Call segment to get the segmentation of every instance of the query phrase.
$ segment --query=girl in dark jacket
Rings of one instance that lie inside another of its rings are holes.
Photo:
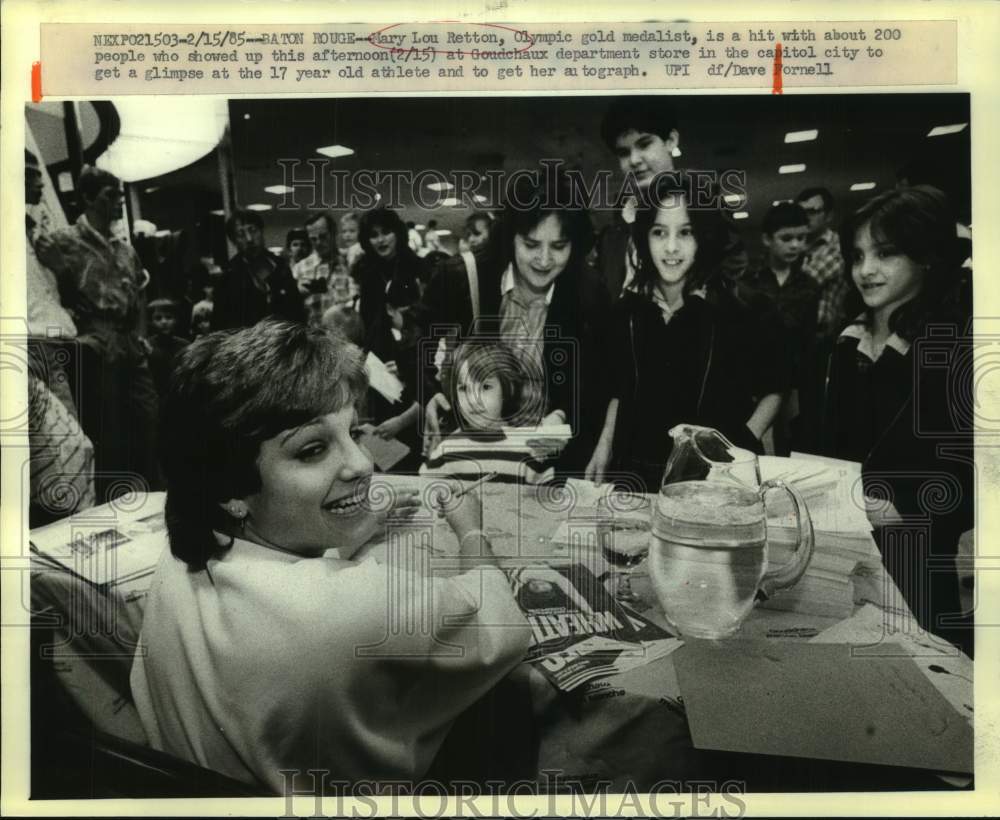
[[[956,628],[960,608],[954,559],[959,535],[974,526],[973,474],[971,303],[968,272],[960,267],[963,252],[959,247],[951,208],[944,194],[928,185],[890,191],[867,202],[841,230],[847,274],[852,284],[853,320],[839,337],[830,358],[824,402],[823,435],[826,453],[861,463],[866,503],[884,561],[921,626],[969,648],[973,633]]]
[[[615,307],[612,339],[616,376],[600,439],[587,468],[586,476],[596,481],[614,479],[655,493],[673,444],[668,431],[680,422],[714,427],[738,446],[762,453],[760,440],[776,416],[787,381],[786,355],[776,340],[777,328],[764,327],[726,286],[718,270],[725,247],[725,225],[714,203],[707,207],[687,176],[680,174],[661,177],[637,214],[632,230],[637,262],[635,279]]]

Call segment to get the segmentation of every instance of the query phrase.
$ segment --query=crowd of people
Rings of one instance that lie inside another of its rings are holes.
[[[959,611],[956,576],[899,547],[899,528],[928,526],[934,557],[954,558],[958,536],[973,526],[972,421],[956,411],[970,393],[971,253],[945,192],[914,184],[880,193],[837,224],[835,200],[827,188],[809,188],[767,210],[758,260],[718,200],[706,208],[692,177],[674,166],[680,128],[668,106],[623,97],[605,115],[601,135],[638,191],[600,234],[557,174],[522,179],[500,212],[472,214],[460,254],[450,255],[388,207],[344,214],[316,213],[289,234],[284,256],[266,249],[261,214],[237,209],[226,223],[235,251],[208,302],[198,302],[189,320],[194,342],[176,335],[179,305],[166,298],[143,304],[144,275],[132,249],[108,232],[122,192],[116,178],[91,168],[79,178],[83,212],[72,228],[46,236],[29,223],[29,322],[47,408],[61,407],[59,423],[83,448],[64,469],[97,479],[79,504],[111,498],[123,474],[166,489],[172,554],[144,641],[161,649],[133,671],[133,685],[144,722],[158,746],[246,779],[261,780],[320,741],[308,732],[294,742],[267,736],[269,715],[228,711],[206,695],[242,678],[256,648],[236,653],[236,634],[262,635],[281,652],[255,668],[283,672],[290,657],[336,658],[334,650],[367,639],[361,608],[342,617],[353,626],[326,642],[314,625],[341,620],[313,605],[332,600],[330,567],[289,562],[336,546],[347,560],[375,525],[357,512],[373,467],[355,442],[355,429],[369,421],[376,437],[403,442],[410,453],[390,469],[470,477],[477,459],[504,480],[536,483],[573,475],[656,493],[671,446],[670,429],[680,422],[714,427],[737,445],[758,453],[801,451],[860,461],[876,539],[902,590],[930,588],[909,600],[923,627],[951,636],[939,616]],[[492,579],[478,617],[452,585],[440,587],[442,611],[456,612],[456,640],[477,648],[449,670],[458,698],[444,710],[435,675],[411,681],[406,738],[381,746],[354,735],[324,734],[330,760],[358,763],[367,772],[412,774],[422,768],[454,711],[505,673],[524,646],[519,632],[464,634],[486,612],[514,624],[520,617],[501,578]],[[297,709],[343,712],[353,672],[314,662],[296,687]],[[285,602],[296,617],[264,624],[262,602],[238,627],[222,622],[219,596]],[[451,520],[471,567],[495,561],[479,521]],[[231,659],[206,680],[201,666],[178,676],[167,667],[194,654]],[[192,637],[174,621],[194,610],[212,613]],[[564,439],[521,440],[517,429],[569,429]],[[374,588],[358,567],[337,578]],[[226,742],[192,746],[191,738],[214,736],[221,725]],[[154,458],[154,433],[162,428],[162,464]],[[944,481],[946,499],[924,485]],[[67,365],[58,354],[75,340]]]

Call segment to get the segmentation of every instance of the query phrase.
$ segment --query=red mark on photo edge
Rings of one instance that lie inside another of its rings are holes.
[[[774,57],[772,94],[782,94],[782,47],[780,42],[776,44]]]
[[[42,100],[41,83],[41,64],[38,60],[32,63],[31,74],[31,92],[32,102],[37,103]]]

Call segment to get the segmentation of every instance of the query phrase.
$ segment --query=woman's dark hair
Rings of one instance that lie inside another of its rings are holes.
[[[962,261],[962,247],[957,236],[954,212],[946,195],[938,189],[928,186],[915,186],[908,188],[891,190],[872,198],[845,221],[840,234],[843,257],[845,261],[844,274],[850,285],[847,306],[847,316],[852,318],[862,312],[866,322],[870,318],[853,279],[854,245],[857,232],[867,224],[874,243],[890,251],[904,255],[925,270],[923,286],[915,298],[895,309],[889,319],[889,329],[908,341],[913,341],[922,331],[931,314],[941,314],[952,306],[961,311],[960,300],[967,296],[960,291],[968,283],[960,268]]]
[[[505,256],[508,263],[514,262],[514,242],[517,235],[526,236],[549,216],[556,216],[561,224],[563,234],[571,242],[571,254],[566,267],[566,271],[576,271],[582,266],[594,243],[595,237],[592,224],[582,192],[573,187],[565,174],[546,168],[536,172],[528,172],[512,176],[505,192],[506,202],[499,223],[499,242],[497,246]]]
[[[685,279],[683,291],[688,293],[701,287],[715,285],[720,278],[720,266],[725,254],[727,242],[727,227],[719,208],[718,193],[699,186],[692,177],[683,172],[668,172],[657,176],[642,198],[632,226],[632,235],[635,252],[634,262],[636,271],[634,281],[635,288],[646,295],[650,293],[659,276],[649,250],[649,234],[661,205],[670,198],[682,196],[697,246],[694,262]]]
[[[213,531],[229,531],[232,522],[219,505],[229,499],[246,497],[262,488],[257,463],[261,444],[283,431],[353,404],[368,387],[361,352],[338,333],[294,323],[265,320],[250,328],[211,333],[193,342],[179,356],[162,409],[160,447],[167,488],[165,519],[172,553],[194,570],[203,569],[209,559],[223,553],[231,544],[220,544]]]
[[[544,413],[544,398],[540,389],[543,378],[542,374],[531,374],[523,360],[507,345],[495,339],[478,339],[472,338],[461,343],[442,369],[442,383],[461,426],[458,399],[459,375],[464,365],[467,369],[467,378],[480,383],[492,376],[498,378],[503,396],[501,409],[502,421],[507,426],[531,426],[539,423]]]
[[[396,237],[396,258],[401,259],[407,255],[415,256],[408,244],[408,231],[404,222],[397,212],[388,208],[378,208],[365,212],[361,218],[359,229],[359,241],[366,254],[379,259],[371,244],[372,234],[377,226],[384,231],[393,233]]]

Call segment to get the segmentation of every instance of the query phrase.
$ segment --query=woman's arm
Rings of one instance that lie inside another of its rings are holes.
[[[599,484],[603,482],[605,473],[612,456],[612,448],[618,412],[619,401],[616,397],[608,402],[603,428],[593,454],[585,470],[585,479]]]
[[[763,436],[772,425],[780,410],[783,395],[779,393],[771,393],[761,398],[751,416],[745,424],[757,439],[761,440]]]
[[[419,404],[415,401],[402,413],[387,420],[378,425],[372,433],[381,438],[388,439],[397,437],[399,433],[416,424],[419,413]]]

